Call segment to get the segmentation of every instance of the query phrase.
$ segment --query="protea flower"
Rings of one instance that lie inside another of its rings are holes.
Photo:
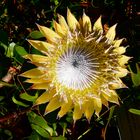
[[[111,27],[105,35],[104,33],[101,21],[101,17],[95,22],[93,28],[89,17],[84,13],[82,18],[78,21],[68,8],[67,13],[67,23],[62,15],[58,15],[58,22],[54,21],[54,31],[46,27],[38,25],[40,32],[46,37],[47,41],[29,40],[29,43],[35,48],[42,52],[45,55],[29,54],[24,57],[30,59],[33,64],[37,66],[37,67],[26,72],[21,75],[28,78],[26,82],[33,83],[31,89],[43,89],[46,91],[36,100],[35,105],[43,104],[49,102],[45,110],[45,114],[53,111],[59,108],[58,117],[60,118],[65,115],[68,111],[73,110],[73,117],[74,121],[80,119],[84,115],[89,121],[94,112],[98,117],[103,105],[108,106],[108,101],[114,103],[119,104],[118,96],[115,89],[125,87],[120,78],[126,76],[128,72],[125,65],[128,61],[129,57],[121,54],[125,53],[126,48],[120,45],[123,39],[115,40],[115,31],[116,25]]]

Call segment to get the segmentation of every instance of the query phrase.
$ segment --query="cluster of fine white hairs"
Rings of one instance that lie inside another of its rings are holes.
[[[58,81],[63,85],[69,88],[76,90],[82,90],[86,88],[90,87],[90,86],[98,76],[98,72],[99,73],[96,69],[99,67],[99,63],[97,62],[97,58],[93,57],[93,55],[94,55],[92,51],[90,52],[86,51],[86,49],[81,49],[81,47],[70,47],[70,48],[66,50],[58,60],[57,62],[56,69],[56,73]]]

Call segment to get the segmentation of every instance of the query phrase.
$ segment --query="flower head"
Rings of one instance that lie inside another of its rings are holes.
[[[89,120],[94,112],[98,116],[102,108],[102,104],[108,107],[108,101],[110,102],[119,104],[118,97],[114,89],[125,87],[120,78],[128,74],[125,65],[130,58],[122,54],[125,53],[125,48],[120,45],[123,39],[115,40],[115,31],[116,25],[111,27],[105,35],[101,23],[101,17],[94,23],[93,28],[89,17],[84,13],[82,18],[78,21],[70,11],[68,8],[67,15],[67,23],[62,15],[58,15],[58,23],[54,20],[54,31],[46,27],[38,25],[39,31],[47,38],[47,42],[43,41],[29,40],[29,43],[45,55],[29,54],[24,57],[30,59],[32,63],[36,65],[37,67],[21,74],[23,76],[29,78],[26,82],[33,83],[32,89],[45,89],[46,91],[36,100],[35,105],[38,105],[44,103],[49,102],[45,110],[45,114],[55,110],[60,107],[60,111],[58,113],[58,117],[64,116],[69,110],[73,109],[73,117],[74,121],[80,119],[83,115]]]

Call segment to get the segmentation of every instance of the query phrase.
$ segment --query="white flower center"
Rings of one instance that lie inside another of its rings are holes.
[[[94,81],[98,76],[98,72],[97,69],[99,65],[98,61],[97,63],[97,58],[94,58],[91,52],[90,53],[83,50],[79,50],[74,48],[69,48],[59,59],[57,62],[56,67],[56,72],[57,78],[60,83],[68,88],[74,89],[77,90],[82,90],[89,87]]]

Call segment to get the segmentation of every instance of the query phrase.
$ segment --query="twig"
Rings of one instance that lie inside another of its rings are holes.
[[[27,108],[27,109],[17,112],[12,113],[4,116],[2,117],[0,117],[0,123],[3,123],[12,119],[16,119],[20,117],[22,115],[23,115],[33,109],[31,108]]]

